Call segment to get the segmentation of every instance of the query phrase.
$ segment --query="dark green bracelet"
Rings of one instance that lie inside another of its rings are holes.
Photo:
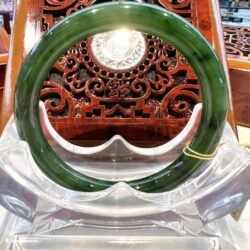
[[[190,24],[178,16],[161,8],[146,4],[127,2],[116,2],[114,3],[102,4],[82,10],[66,18],[46,33],[28,55],[23,65],[18,79],[15,96],[15,120],[20,137],[28,143],[35,161],[39,167],[50,179],[63,186],[70,189],[89,192],[103,190],[115,184],[115,182],[100,180],[86,176],[76,171],[66,164],[52,149],[45,137],[41,128],[38,109],[40,92],[45,77],[56,60],[69,48],[83,39],[98,33],[125,28],[135,30],[160,37],[180,51],[187,59],[197,74],[202,90],[202,97],[203,105],[201,121],[197,132],[189,147],[200,153],[207,154],[213,153],[220,140],[227,114],[228,102],[228,94],[226,78],[221,63],[212,48],[199,32]],[[203,166],[207,161],[194,158],[183,154],[171,164],[161,171],[148,177],[133,181],[126,182],[132,187],[143,192],[161,192],[169,190],[184,182],[194,171]]]

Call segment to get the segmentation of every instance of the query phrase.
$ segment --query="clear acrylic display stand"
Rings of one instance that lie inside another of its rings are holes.
[[[124,181],[138,178],[152,174],[160,170],[166,166],[182,153],[182,149],[195,133],[200,117],[201,105],[196,106],[189,122],[183,131],[171,141],[159,147],[143,149],[133,146],[117,135],[104,144],[96,147],[84,148],[71,144],[59,136],[50,125],[43,105],[40,105],[41,121],[46,137],[57,153],[74,168],[86,174],[102,179],[117,180],[117,184],[104,191],[90,193],[78,192],[61,187],[44,175],[34,162],[27,143],[19,139],[13,117],[9,121],[0,139],[0,250],[11,249],[25,250],[46,249],[74,250],[83,249],[145,249],[166,249],[170,250],[187,249],[238,249],[223,216],[232,212],[247,201],[250,195],[250,151],[239,146],[230,126],[226,125],[221,141],[223,144],[219,149],[216,157],[203,168],[198,171],[183,184],[169,192],[148,194],[137,191],[129,187]]]

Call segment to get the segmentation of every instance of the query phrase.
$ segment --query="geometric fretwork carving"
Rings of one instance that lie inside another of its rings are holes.
[[[226,52],[230,58],[231,57],[232,57],[240,59],[244,59],[249,60],[250,48],[250,28],[246,27],[242,27],[224,26],[224,33]]]

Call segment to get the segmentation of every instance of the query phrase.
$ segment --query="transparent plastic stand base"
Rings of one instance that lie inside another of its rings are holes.
[[[181,249],[192,250],[196,249],[209,250],[232,250],[237,249],[236,245],[226,222],[222,219],[211,222],[204,225],[200,223],[198,217],[190,218],[180,217],[167,213],[155,216],[141,218],[140,220],[131,218],[126,220],[120,220],[114,217],[107,222],[103,218],[99,218],[101,224],[94,220],[83,215],[78,215],[78,219],[69,219],[67,214],[75,212],[64,211],[60,211],[60,216],[53,214],[39,214],[38,216],[41,221],[37,223],[37,219],[32,223],[14,215],[1,208],[3,219],[1,227],[1,240],[0,249],[27,250],[52,250],[56,249],[65,250],[80,250],[84,249],[89,250],[110,249],[157,250],[177,250]],[[42,228],[36,228],[40,224],[44,224]]]
[[[76,249],[160,249],[227,249],[237,249],[228,227],[222,217],[232,212],[248,200],[250,195],[250,151],[237,145],[237,140],[228,124],[225,128],[221,146],[215,158],[202,169],[198,171],[183,184],[171,191],[162,193],[146,194],[130,188],[124,181],[131,179],[149,175],[163,168],[175,159],[181,153],[184,146],[192,137],[196,130],[201,111],[201,105],[197,105],[189,122],[182,132],[170,142],[156,148],[150,148],[144,149],[133,146],[117,135],[104,144],[96,147],[88,148],[83,148],[70,144],[58,135],[50,125],[43,106],[41,106],[41,122],[45,133],[50,143],[65,161],[77,170],[99,178],[117,180],[117,184],[104,191],[91,193],[78,192],[69,190],[58,185],[46,177],[36,165],[31,155],[27,143],[20,140],[16,131],[14,119],[11,118],[0,140],[0,219],[0,249],[41,249],[45,250],[56,249],[65,250]]]
[[[156,216],[141,218],[140,220],[131,218],[123,221],[113,217],[109,222],[105,223],[104,218],[99,218],[101,224],[83,215],[78,215],[78,219],[69,219],[68,214],[74,212],[64,211],[60,211],[61,216],[50,214],[41,214],[37,215],[41,221],[37,223],[37,219],[32,223],[14,215],[1,208],[0,210],[4,218],[1,227],[1,240],[0,249],[31,250],[52,250],[56,249],[65,250],[80,250],[84,249],[89,250],[110,249],[157,250],[177,250],[181,249],[192,250],[196,249],[209,250],[232,250],[237,249],[235,242],[231,235],[231,232],[226,223],[223,219],[217,220],[204,225],[200,223],[198,217],[190,218],[180,217],[167,213]],[[39,223],[44,224],[41,229],[37,227]]]

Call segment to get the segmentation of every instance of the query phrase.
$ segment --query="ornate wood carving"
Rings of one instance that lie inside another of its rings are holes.
[[[40,7],[42,15],[41,14],[42,23],[41,27],[42,31],[45,31],[52,27],[52,26],[66,16],[67,16],[78,10],[99,3],[106,2],[108,1],[96,0],[66,0],[62,1],[56,0],[40,0]],[[200,25],[197,16],[198,11],[195,0],[143,0],[143,2],[158,5],[176,13],[182,16],[192,23],[198,27],[204,25],[204,20],[201,20]]]
[[[226,52],[229,57],[237,59],[249,60],[250,50],[250,28],[248,27],[240,27],[228,26],[224,26],[224,32],[225,42]]]
[[[87,49],[89,41],[80,42],[73,48],[55,64],[44,86],[42,93],[42,99],[45,100],[46,106],[50,116],[60,116],[72,118],[75,117],[81,117],[85,119],[97,117],[102,118],[167,118],[176,119],[184,117],[188,119],[195,103],[200,102],[199,93],[199,89],[196,78],[192,70],[183,57],[172,47],[155,37],[149,36],[145,36],[147,40],[148,53],[142,62],[136,67],[122,71],[116,71],[102,67],[102,65],[94,62],[89,49]],[[60,98],[58,94],[60,91]]]
[[[106,140],[116,133],[123,135],[126,139],[134,141],[153,139],[160,142],[174,137],[183,129],[189,118],[196,103],[200,102],[200,94],[196,76],[184,57],[174,48],[156,37],[144,34],[147,50],[142,60],[134,67],[127,70],[115,70],[105,67],[98,62],[93,54],[91,47],[92,38],[85,39],[66,52],[55,64],[48,76],[41,93],[41,98],[45,103],[49,118],[56,130],[66,139],[81,139],[92,140],[93,135],[101,140]],[[40,27],[42,32],[46,31],[63,18],[78,10],[105,1],[71,0],[40,0]],[[207,19],[198,19],[196,0],[145,0],[145,2],[158,5],[166,8],[182,16],[199,28],[207,35],[208,40],[211,41],[210,24]],[[136,131],[142,130],[142,132],[131,134],[128,126]],[[96,124],[90,128],[89,124]]]

